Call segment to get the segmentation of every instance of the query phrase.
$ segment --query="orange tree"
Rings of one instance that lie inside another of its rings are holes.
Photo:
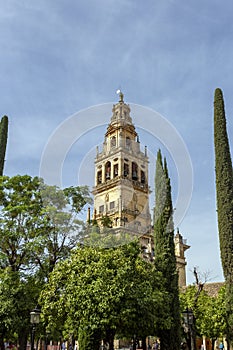
[[[65,337],[72,335],[78,338],[80,350],[93,349],[99,349],[101,338],[109,344],[109,348],[113,350],[113,338],[117,334],[131,338],[135,335],[141,339],[147,335],[156,334],[156,330],[161,323],[166,328],[170,320],[164,317],[168,296],[160,286],[161,277],[153,265],[143,260],[140,256],[140,250],[136,241],[121,247],[105,249],[87,246],[80,247],[73,252],[71,258],[58,264],[50,276],[49,282],[41,293],[41,303],[44,320],[50,330],[55,334],[57,329],[62,329]]]

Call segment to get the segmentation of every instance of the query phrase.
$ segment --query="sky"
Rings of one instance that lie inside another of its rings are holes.
[[[132,117],[140,136],[141,146],[148,145],[150,160],[150,183],[152,192],[154,187],[154,162],[158,148],[162,149],[163,155],[167,157],[175,203],[188,177],[190,187],[184,190],[192,194],[178,223],[180,232],[190,246],[186,254],[188,283],[194,283],[192,270],[195,265],[203,275],[208,276],[208,282],[223,281],[219,247],[216,211],[213,132],[213,109],[214,91],[218,86],[223,90],[226,112],[229,141],[232,149],[233,135],[233,81],[233,23],[232,18],[233,4],[231,0],[205,0],[188,1],[182,0],[97,0],[39,0],[35,1],[27,0],[0,0],[0,78],[0,114],[9,116],[9,134],[5,167],[5,175],[27,174],[35,176],[41,173],[41,166],[51,141],[60,137],[63,141],[56,143],[53,161],[47,162],[48,172],[57,168],[50,165],[57,162],[59,150],[67,147],[62,164],[62,185],[94,184],[94,167],[95,147],[103,142],[106,125],[110,120],[112,104],[119,100],[115,90],[122,89],[126,103],[130,104]],[[166,133],[161,136],[157,128],[159,121],[163,121],[171,132],[171,140],[176,135],[185,146],[182,152],[175,156],[164,138]],[[193,170],[184,181],[184,173],[179,184],[180,166],[177,162],[187,150]],[[151,118],[148,124],[146,116],[152,112]],[[143,115],[134,117],[140,110]],[[72,133],[74,139],[68,139]],[[151,201],[153,207],[153,193]]]

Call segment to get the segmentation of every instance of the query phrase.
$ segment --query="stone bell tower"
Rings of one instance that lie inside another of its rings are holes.
[[[101,228],[103,217],[107,216],[111,221],[112,230],[117,233],[120,232],[125,232],[131,235],[140,237],[140,241],[142,249],[142,256],[148,260],[153,261],[154,257],[153,250],[153,236],[149,206],[148,166],[149,162],[147,154],[147,147],[142,151],[140,146],[139,137],[132,122],[129,105],[124,102],[124,97],[122,92],[119,93],[119,102],[112,107],[112,116],[105,135],[102,150],[97,149],[95,161],[95,185],[93,189],[94,201],[94,210],[93,217]],[[174,239],[177,268],[179,275],[179,286],[186,286],[186,273],[185,269],[186,263],[184,253],[189,247],[178,232]],[[90,219],[90,210],[88,216]]]
[[[177,232],[174,238],[175,250],[176,260],[176,264],[178,272],[179,278],[179,286],[186,286],[186,266],[185,251],[189,249],[190,248],[189,244],[188,246],[185,239],[183,239],[183,238],[179,231],[179,229],[177,229]]]
[[[93,190],[94,198],[94,217],[100,224],[102,216],[108,216],[112,223],[112,228],[116,230],[122,228],[129,233],[141,235],[150,231],[151,227],[151,221],[149,209],[148,165],[147,148],[142,153],[140,146],[139,137],[132,122],[130,114],[130,107],[124,101],[124,97],[122,92],[119,93],[119,102],[113,106],[111,120],[108,126],[103,145],[102,151],[97,150],[95,161],[95,186]]]

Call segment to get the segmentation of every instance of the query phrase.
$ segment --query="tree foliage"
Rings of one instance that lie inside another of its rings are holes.
[[[161,282],[167,292],[170,296],[169,305],[169,313],[172,317],[172,321],[170,329],[160,329],[159,335],[161,342],[161,349],[172,350],[180,348],[180,319],[179,300],[178,277],[176,269],[176,263],[174,241],[173,212],[171,193],[171,189],[166,160],[163,162],[160,150],[157,155],[155,181],[155,202],[154,225],[155,258],[155,266],[160,271],[163,276]]]
[[[0,176],[4,175],[3,174],[5,159],[6,149],[7,145],[8,129],[8,118],[7,116],[3,116],[0,123]]]
[[[0,330],[4,333],[11,335],[13,330],[18,333],[20,341],[20,349],[25,349],[29,326],[29,313],[37,304],[40,291],[48,276],[58,261],[69,257],[71,250],[78,244],[78,235],[82,226],[76,215],[90,199],[87,188],[78,187],[61,190],[52,186],[47,186],[37,177],[33,178],[27,175],[18,175],[11,178],[6,176],[0,177],[0,282]]]
[[[62,190],[54,186],[47,186],[37,177],[33,178],[27,175],[18,175],[11,178],[5,176],[0,178],[0,203],[2,207],[0,214],[0,246],[1,266],[2,268],[10,266],[13,271],[28,271],[36,268],[44,272],[44,278],[50,273],[58,260],[68,257],[71,250],[75,247],[78,242],[79,236],[83,226],[82,222],[78,220],[77,215],[86,203],[91,201],[87,187],[73,187]]]
[[[38,178],[32,178],[28,175],[22,176],[18,175],[11,178],[6,176],[0,177],[0,203],[1,207],[0,216],[0,263],[2,269],[9,267],[13,271],[28,271],[32,269],[33,245],[34,240],[43,232],[46,232],[47,223],[43,214],[43,207],[39,190],[40,188],[40,182]]]
[[[226,282],[227,318],[228,323],[227,332],[227,338],[233,345],[233,176],[231,156],[227,132],[225,112],[223,96],[221,89],[217,88],[215,91],[214,104],[214,135],[215,157],[216,189],[218,221],[218,224],[221,258],[223,270]]]
[[[132,338],[135,333],[139,338],[149,334],[154,334],[159,324],[166,328],[169,322],[169,317],[163,317],[166,309],[168,295],[160,286],[160,276],[155,271],[154,266],[141,259],[139,255],[140,249],[135,243],[116,248],[106,249],[84,246],[73,252],[71,259],[64,261],[57,265],[50,277],[49,281],[41,296],[42,309],[45,321],[52,330],[58,329],[62,323],[67,330],[66,337],[78,330],[80,350],[90,349],[90,342],[93,350],[98,348],[100,339],[105,339],[112,350],[114,334],[118,334]]]
[[[1,334],[1,338],[9,339],[12,341],[18,342],[20,349],[25,349],[27,344],[28,335],[30,331],[30,324],[29,319],[31,310],[35,308],[39,293],[42,287],[42,283],[35,278],[35,276],[27,276],[27,278],[21,278],[19,272],[15,272],[8,269],[0,271],[0,316]],[[3,344],[1,344],[1,348],[4,349]]]
[[[190,285],[184,292],[180,293],[180,301],[182,309],[184,310],[188,308],[192,310],[194,314],[195,320],[196,332],[200,337],[205,336],[213,340],[213,341],[220,337],[223,337],[226,333],[226,309],[225,290],[225,286],[223,285],[218,292],[217,296],[211,296],[203,289],[200,293],[197,300],[196,296],[198,292],[198,287],[195,285]]]
[[[34,256],[36,262],[40,268],[40,272],[47,278],[49,273],[52,271],[57,262],[68,257],[71,251],[77,244],[80,240],[82,235],[84,224],[78,217],[80,212],[86,204],[92,202],[87,186],[79,187],[71,187],[63,189],[60,189],[56,186],[48,186],[42,183],[40,185],[40,194],[42,199],[43,209],[43,214],[46,220],[47,229],[37,237],[35,243]]]

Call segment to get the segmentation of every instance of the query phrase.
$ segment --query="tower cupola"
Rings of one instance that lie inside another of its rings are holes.
[[[119,123],[124,124],[128,124],[132,125],[132,119],[130,116],[130,109],[129,105],[125,104],[123,98],[123,94],[121,91],[120,95],[120,99],[119,102],[115,105],[113,105],[112,112],[113,114],[111,118],[111,124],[117,124]]]

